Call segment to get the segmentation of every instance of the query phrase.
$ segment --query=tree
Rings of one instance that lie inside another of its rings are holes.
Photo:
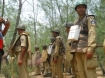
[[[10,46],[13,44],[16,38],[17,30],[16,29],[19,24],[21,11],[22,7],[22,6],[26,0],[23,2],[21,1],[23,0],[19,0],[19,7],[17,17],[15,28],[15,29],[12,40],[11,41]]]

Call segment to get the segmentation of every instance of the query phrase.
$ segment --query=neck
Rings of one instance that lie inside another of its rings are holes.
[[[81,18],[85,16],[87,14],[82,14],[84,15],[79,15],[79,18]]]

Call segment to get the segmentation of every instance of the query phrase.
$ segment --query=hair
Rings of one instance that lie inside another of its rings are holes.
[[[46,50],[47,48],[47,46],[43,46],[43,49]]]
[[[36,48],[35,46],[35,49],[39,49],[39,47]]]

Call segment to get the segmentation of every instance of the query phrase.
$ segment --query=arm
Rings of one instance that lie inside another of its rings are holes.
[[[55,43],[55,48],[54,57],[57,57],[59,54],[59,50],[60,44],[59,46],[60,41],[57,37]]]
[[[10,21],[9,23],[8,18],[6,22],[4,20],[1,16],[0,18],[0,25],[2,25],[2,23],[3,23],[5,27],[4,30],[1,31],[3,36],[5,36],[10,26]]]
[[[89,16],[88,19],[88,45],[87,54],[87,59],[89,54],[89,58],[91,58],[93,53],[96,46],[96,22],[94,16]]]
[[[21,52],[20,59],[23,60],[23,58],[26,52],[26,47],[22,46],[21,48]]]
[[[3,31],[2,30],[2,35],[5,36],[10,26],[10,22],[7,20],[4,24],[5,27]]]
[[[21,45],[21,52],[20,57],[18,61],[18,64],[21,65],[25,54],[27,50],[27,46],[26,37],[27,36],[23,35],[20,37]]]

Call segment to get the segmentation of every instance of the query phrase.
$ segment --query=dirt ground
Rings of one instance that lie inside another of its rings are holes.
[[[100,68],[97,68],[97,78],[105,78],[105,76],[102,75],[102,70],[101,72]],[[29,74],[31,76],[29,78],[52,78],[50,77],[43,77],[43,75],[33,76],[32,75],[35,73],[33,72]],[[73,76],[71,75],[68,73],[67,72],[65,76],[65,72],[64,74],[64,78],[71,78]],[[0,74],[0,78],[5,78],[3,74]]]
[[[102,70],[101,72],[100,68],[97,68],[97,78],[105,78],[105,76],[102,75]],[[40,76],[30,76],[30,78],[52,78],[50,77],[43,77],[43,75],[38,75]],[[71,78],[72,76],[67,73],[66,72],[66,77],[64,72],[64,78]],[[30,73],[33,74],[35,72]]]

